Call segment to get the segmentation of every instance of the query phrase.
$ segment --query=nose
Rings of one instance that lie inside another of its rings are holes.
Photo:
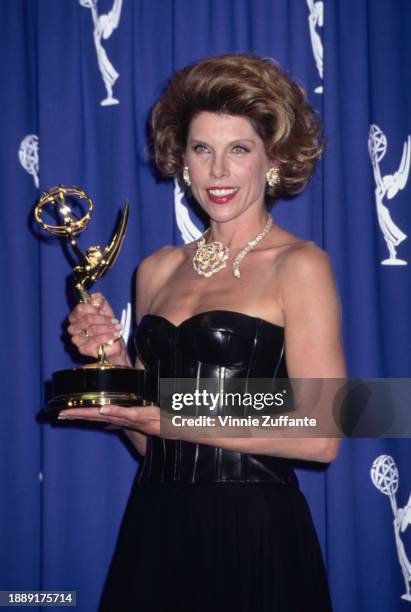
[[[228,176],[229,172],[227,160],[224,154],[214,153],[213,157],[211,162],[210,173],[213,178],[220,178],[224,176]]]

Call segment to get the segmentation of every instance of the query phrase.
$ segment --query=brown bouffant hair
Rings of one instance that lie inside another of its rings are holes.
[[[287,75],[276,61],[246,53],[220,55],[204,59],[177,72],[153,109],[151,120],[155,161],[160,172],[166,176],[177,176],[181,182],[183,159],[190,121],[202,111],[247,117],[263,142],[269,159],[278,160],[281,180],[276,188],[267,187],[267,195],[272,197],[279,192],[286,194],[294,194],[302,191],[313,172],[316,159],[321,155],[323,147],[320,135],[320,123],[316,113],[307,101],[306,91]]]

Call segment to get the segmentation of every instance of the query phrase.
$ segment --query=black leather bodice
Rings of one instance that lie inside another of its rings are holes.
[[[136,344],[141,359],[145,365],[152,399],[158,403],[160,378],[173,378],[218,379],[221,387],[230,378],[288,378],[284,354],[284,332],[283,328],[262,319],[232,311],[214,310],[194,315],[177,326],[162,316],[149,314],[143,317],[136,332]],[[235,452],[207,445],[178,440],[171,440],[153,436],[148,438],[147,452],[139,476],[139,482],[154,481],[179,481],[192,483],[213,482],[274,482],[298,486],[297,480],[288,460],[266,455]]]

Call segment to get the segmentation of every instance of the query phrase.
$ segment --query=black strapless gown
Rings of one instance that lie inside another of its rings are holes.
[[[300,490],[290,461],[270,456],[229,451],[203,444],[149,437],[146,457],[133,485],[101,601],[100,612],[325,612],[332,610],[321,551],[306,500]],[[229,378],[286,378],[287,374],[284,353],[284,329],[262,319],[231,311],[215,310],[194,315],[177,327],[160,315],[144,315],[136,332],[137,347],[148,372],[153,398],[158,400],[159,377],[218,378],[222,385]]]

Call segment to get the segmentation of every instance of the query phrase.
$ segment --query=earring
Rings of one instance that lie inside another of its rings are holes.
[[[266,178],[267,182],[270,187],[274,187],[278,185],[280,181],[280,173],[278,167],[271,167],[266,174]]]
[[[189,173],[189,170],[187,166],[184,166],[183,171],[183,179],[186,185],[189,186],[191,185],[191,181]]]

